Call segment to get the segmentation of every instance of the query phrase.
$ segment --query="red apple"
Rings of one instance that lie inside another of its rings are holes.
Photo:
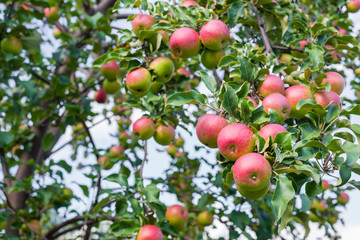
[[[282,95],[278,93],[274,93],[265,97],[262,102],[264,109],[264,111],[270,114],[270,110],[275,111],[278,115],[280,118],[280,122],[282,122],[287,119],[290,114],[291,110],[291,107],[289,102],[287,98]]]
[[[143,68],[138,68],[134,70],[127,74],[126,79],[126,86],[130,92],[131,92],[135,95],[140,97],[143,96],[150,91],[152,80],[151,74],[150,73],[147,69]]]
[[[105,103],[107,98],[107,95],[103,88],[100,88],[95,94],[94,99],[96,102],[101,103]]]
[[[155,23],[155,19],[151,16],[147,14],[140,14],[135,17],[132,23],[132,29],[134,33],[138,36],[139,36],[140,32],[144,30],[149,30]]]
[[[349,198],[348,194],[347,194],[343,191],[342,190],[337,198],[337,200],[339,204],[344,205],[349,201]]]
[[[200,6],[198,2],[191,0],[187,0],[183,2],[180,4],[180,6],[188,8],[190,6]]]
[[[175,130],[173,126],[171,125],[166,126],[164,125],[160,125],[156,128],[154,136],[155,141],[161,145],[169,145],[171,142],[175,137]]]
[[[157,58],[151,62],[149,68],[155,71],[156,72],[156,76],[154,79],[154,81],[161,82],[168,82],[172,77],[174,73],[175,69],[175,67],[173,63],[169,58],[165,57],[159,57]]]
[[[184,76],[188,78],[191,76],[191,72],[190,72],[187,70],[183,68],[179,68],[176,72],[175,74],[179,77],[182,76]]]
[[[178,57],[185,58],[193,57],[193,56],[197,55],[200,50],[201,45],[200,40],[198,33],[194,30],[190,28],[186,27],[183,27],[178,29],[171,35],[170,40],[170,48],[173,54]]]
[[[270,136],[271,136],[274,141],[276,135],[281,132],[287,132],[287,129],[281,125],[277,124],[268,124],[261,128],[259,135],[265,139],[267,141],[269,140]]]
[[[121,86],[120,85],[117,81],[110,81],[106,79],[103,83],[103,88],[106,93],[111,95],[117,93],[120,89]]]
[[[253,151],[255,144],[255,139],[253,134],[250,128],[244,124],[236,123],[228,125],[222,129],[218,135],[217,142],[218,147],[220,152],[223,156],[229,160],[233,161],[237,160],[240,156]]]
[[[258,106],[258,105],[255,101],[254,99],[249,96],[246,96],[246,98],[248,98],[254,105],[256,109]]]
[[[137,236],[136,240],[163,240],[163,235],[161,230],[157,227],[153,225],[144,225],[140,230]]]
[[[200,37],[201,41],[206,48],[213,50],[218,50],[222,49],[226,46],[230,39],[230,33],[229,29],[225,23],[219,20],[211,20],[208,22],[201,28],[200,33]]]
[[[208,69],[216,69],[217,66],[222,57],[226,54],[225,53],[223,49],[218,50],[214,50],[204,49],[201,55],[201,63]]]
[[[120,69],[118,64],[114,61],[110,61],[109,63],[105,64],[103,64],[101,68],[101,72],[104,76],[106,78],[110,81],[115,81],[117,76],[117,73],[119,70]]]
[[[359,7],[355,1],[356,0],[350,0],[347,4],[347,8],[348,12],[354,13],[358,11],[359,9]]]
[[[124,153],[125,150],[123,146],[112,146],[109,150],[110,155],[108,155],[112,158],[114,158],[117,157],[115,158],[121,157],[125,154]]]
[[[21,41],[16,37],[14,36],[10,36],[5,38],[1,40],[1,48],[4,52],[9,53],[16,55],[20,54],[23,46],[22,45]]]
[[[300,48],[302,49],[308,44],[309,40],[303,40],[299,42]]]
[[[323,191],[328,190],[326,189],[330,189],[331,185],[325,180],[322,180],[322,187]]]
[[[205,210],[200,213],[199,214],[197,219],[199,224],[203,226],[208,226],[212,224],[214,218],[213,217],[212,213],[206,210]]]
[[[331,87],[331,90],[335,92],[339,95],[341,94],[345,86],[345,81],[344,79],[339,73],[335,72],[326,72],[327,77],[323,79],[322,84],[329,82]]]
[[[296,85],[289,87],[286,91],[285,96],[289,102],[291,107],[291,109],[290,116],[294,118],[301,118],[310,110],[304,110],[300,111],[296,109],[298,102],[302,99],[306,100],[309,99],[313,99],[312,93],[308,87],[301,85]]]
[[[338,30],[338,34],[342,35],[346,35],[347,33],[348,32],[344,29],[343,28],[339,28]]]
[[[198,138],[201,143],[211,148],[216,148],[217,146],[218,135],[223,128],[228,125],[228,121],[225,119],[219,116],[212,114],[206,114],[199,118],[197,125],[196,126],[196,133]]]
[[[175,157],[175,156],[177,152],[176,146],[174,145],[169,145],[168,149],[167,147],[167,152],[171,157]]]
[[[54,22],[58,20],[60,17],[59,13],[58,15],[59,9],[58,7],[51,7],[49,8],[45,8],[44,13],[44,14],[50,22]]]
[[[259,199],[266,195],[270,188],[270,184],[266,184],[262,189],[253,191],[245,190],[241,188],[238,185],[237,188],[238,190],[241,195],[246,198],[255,200],[258,199]]]
[[[327,205],[325,201],[323,200],[313,200],[311,204],[311,208],[314,209],[318,210],[319,212],[323,212],[327,209]]]
[[[53,34],[55,38],[59,38],[60,37],[62,32],[61,31],[59,28],[54,28],[53,30]]]
[[[139,119],[133,124],[133,132],[138,138],[142,140],[146,140],[150,138],[154,135],[155,131],[155,127],[154,122],[150,119],[146,117],[143,117]]]
[[[330,103],[334,105],[340,105],[341,108],[341,100],[338,94],[333,91],[326,92],[325,90],[324,90],[314,94],[315,101],[319,104],[324,108],[328,106]]]
[[[283,94],[285,90],[284,83],[278,76],[272,75],[265,75],[265,80],[263,81],[258,89],[258,92],[264,97],[265,97],[273,93],[278,93]]]
[[[172,206],[167,208],[167,210],[165,216],[167,220],[168,220],[170,225],[174,227],[177,231],[180,231],[184,229],[188,218],[188,212],[186,208],[180,205],[174,205]]]

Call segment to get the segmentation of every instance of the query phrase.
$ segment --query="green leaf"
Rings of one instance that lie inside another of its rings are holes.
[[[31,30],[28,34],[29,35],[22,34],[20,37],[21,43],[22,41],[23,48],[29,51],[30,50],[35,50],[40,49],[40,45],[42,42],[43,41],[39,32],[35,30]]]
[[[301,209],[302,212],[308,212],[306,211],[310,210],[311,206],[311,202],[310,198],[306,195],[305,194],[301,194],[300,196],[302,204]]]
[[[115,173],[117,174],[112,174],[105,178],[105,180],[117,183],[121,185],[122,186],[128,186],[127,176],[124,174],[119,174]]]
[[[164,205],[158,202],[150,202],[149,204],[154,210],[155,208],[156,217],[158,218],[160,222],[164,221],[165,218],[166,208]]]
[[[318,184],[314,181],[309,181],[311,182],[307,182],[305,187],[305,191],[308,197],[312,198],[321,193],[322,193],[322,188],[321,184]]]
[[[85,185],[83,185],[79,184],[79,186],[82,190],[84,194],[84,195],[88,197],[89,195],[89,191],[87,186]]]
[[[304,124],[299,125],[299,129],[300,128],[302,133],[302,137],[301,139],[303,140],[310,139],[308,140],[313,139],[319,137],[321,132],[320,131],[320,130],[315,128],[312,124],[308,123],[304,123]]]
[[[228,214],[228,218],[232,221],[233,224],[243,230],[250,224],[251,220],[248,215],[244,212],[239,212],[235,210],[233,210],[229,216]]]
[[[239,18],[244,16],[244,9],[240,3],[239,2],[235,2],[229,7],[228,12],[228,24],[230,28],[232,28],[236,25],[237,21]]]
[[[231,86],[227,85],[225,85],[225,92],[223,96],[223,108],[235,119],[237,115],[238,111],[238,98],[234,90]]]
[[[12,133],[8,132],[1,132],[0,130],[0,147],[4,147],[12,142],[14,138],[14,135]]]
[[[305,50],[306,55],[309,57],[313,65],[313,69],[311,69],[316,71],[321,69],[324,65],[324,55],[325,51],[321,46],[315,45],[311,48],[306,47]]]
[[[124,219],[126,220],[122,220],[114,222],[110,227],[110,232],[117,237],[125,237],[131,235],[136,232],[140,229],[139,223],[136,222],[136,221],[128,219]]]
[[[357,144],[352,143],[347,141],[346,140],[343,144],[343,149],[345,150],[347,157],[347,159],[345,163],[348,166],[350,166],[354,164],[359,159],[360,155],[360,146]]]
[[[288,28],[288,16],[285,14],[278,14],[280,23],[282,28],[282,36],[284,35]]]
[[[282,215],[280,224],[278,229],[278,233],[280,233],[287,225],[292,218],[292,214],[294,206],[293,202],[291,200],[287,205],[283,215]]]
[[[156,184],[152,183],[150,184],[144,188],[144,195],[145,195],[147,200],[153,202],[158,202],[159,200],[159,195],[160,191],[156,186]]]
[[[229,55],[222,57],[220,61],[219,62],[218,67],[224,68],[227,67],[239,64],[239,63],[238,59],[235,56]]]
[[[340,107],[341,106],[332,104],[327,107],[327,112],[325,116],[325,122],[328,123],[332,122],[337,117],[339,116],[339,111]]]
[[[99,211],[105,203],[106,203],[110,200],[111,200],[112,197],[109,196],[103,199],[97,204],[95,206],[93,209],[94,214],[98,213]]]
[[[240,65],[241,79],[250,83],[253,83],[257,75],[258,69],[258,67],[250,62],[250,60],[242,56],[239,57]]]
[[[181,106],[185,104],[205,104],[207,103],[207,99],[206,96],[198,92],[194,91],[189,91],[185,92],[181,92],[175,93],[169,96],[166,102],[166,106]]]
[[[60,160],[62,161],[59,161],[56,165],[61,167],[67,171],[67,173],[70,173],[72,169],[72,166],[68,164],[65,160]]]
[[[318,184],[320,184],[321,177],[320,176],[320,172],[315,168],[307,164],[302,164],[304,165],[294,165],[293,167],[297,170],[304,174],[309,176]]]
[[[197,71],[198,75],[199,73],[201,77],[201,79],[204,83],[207,88],[213,93],[216,91],[217,87],[217,83],[215,78],[211,76],[209,76],[207,72],[202,70],[203,71]]]
[[[42,138],[42,142],[41,140],[43,150],[46,151],[50,149],[53,145],[55,138],[53,134],[52,133],[48,133]]]
[[[339,173],[340,175],[340,177],[337,184],[335,186],[339,187],[342,186],[348,182],[351,176],[351,170],[348,166],[344,165],[341,165]]]
[[[346,109],[344,109],[340,112],[340,116],[353,114],[356,115],[360,115],[360,104],[355,105],[351,106]]]
[[[277,176],[277,181],[275,190],[271,202],[274,208],[275,217],[275,221],[278,222],[285,212],[289,202],[293,199],[295,195],[295,191],[292,185],[292,182],[283,174],[281,174]]]

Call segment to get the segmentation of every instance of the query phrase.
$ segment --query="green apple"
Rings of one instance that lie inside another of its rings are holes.
[[[103,87],[104,91],[108,94],[113,94],[117,93],[120,89],[120,84],[116,81],[110,81],[106,79],[103,83]]]
[[[20,54],[22,49],[22,44],[20,40],[16,37],[14,36],[10,36],[5,38],[1,41],[1,48],[4,52],[9,53],[16,55]]]
[[[170,58],[164,57],[159,57],[157,58],[151,62],[149,68],[155,71],[156,73],[156,77],[155,75],[154,81],[161,82],[161,83],[168,82],[172,77],[174,73],[175,69],[175,67],[173,63]]]
[[[208,69],[216,69],[217,66],[220,60],[225,54],[225,53],[223,49],[218,50],[214,50],[204,49],[201,55],[201,63]]]

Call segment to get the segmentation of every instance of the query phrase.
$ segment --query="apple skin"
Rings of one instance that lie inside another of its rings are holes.
[[[137,236],[136,240],[163,240],[163,234],[161,230],[156,226],[152,225],[144,225],[140,230]]]
[[[222,49],[226,46],[230,39],[230,33],[229,29],[225,23],[219,20],[210,20],[210,21],[203,25],[203,26],[200,31],[200,37],[201,41],[206,48],[213,50],[218,50]]]
[[[147,14],[140,14],[135,17],[132,23],[132,30],[138,37],[140,33],[140,32],[144,30],[149,30],[155,23],[155,19],[151,16]]]
[[[221,154],[226,158],[231,161],[235,161],[244,154],[252,152],[254,148],[255,144],[255,138],[250,128],[244,124],[236,123],[228,125],[222,129],[218,135],[217,142],[218,147]]]
[[[235,183],[241,190],[248,191],[258,191],[264,189],[269,183],[272,173],[272,169],[269,163],[264,156],[258,153],[246,153],[237,159],[233,167],[233,175]]]
[[[59,9],[58,7],[51,7],[49,8],[45,8],[44,13],[44,14],[50,22],[56,22],[60,17],[59,13],[58,15]]]
[[[1,40],[1,48],[4,52],[9,53],[16,55],[20,54],[23,46],[22,45],[21,41],[16,37],[14,36],[10,36],[5,38]]]
[[[247,100],[248,98],[254,105],[256,109],[258,106],[258,105],[255,101],[254,99],[249,96],[246,96]]]
[[[203,211],[199,214],[197,219],[199,224],[203,226],[208,226],[212,224],[214,218],[213,217],[212,213],[206,210]]]
[[[201,63],[208,69],[216,69],[217,66],[222,57],[226,55],[225,54],[224,50],[220,49],[221,50],[214,50],[204,49],[201,55]]]
[[[154,80],[161,83],[168,82],[172,77],[174,73],[175,69],[175,67],[173,63],[170,58],[164,57],[159,57],[157,58],[151,62],[149,68],[153,70],[157,73],[157,75]]]
[[[106,79],[103,83],[103,88],[106,93],[111,95],[117,93],[120,89],[120,84],[116,81],[110,81]]]
[[[190,6],[200,6],[198,2],[191,0],[187,0],[183,2],[180,4],[180,6],[188,8]]]
[[[265,112],[270,113],[270,109],[276,112],[280,118],[280,122],[282,122],[287,119],[290,114],[291,111],[291,107],[289,102],[288,99],[284,96],[278,93],[274,93],[265,97],[262,102],[264,109]]]
[[[190,28],[186,27],[183,27],[178,29],[171,35],[169,44],[170,46],[171,52],[176,56],[182,58],[189,58],[194,56],[198,54],[200,50],[201,47],[200,38],[197,32],[194,30]]]
[[[188,212],[186,208],[180,205],[175,205],[168,207],[165,214],[166,219],[168,220],[170,225],[174,227],[177,231],[180,231],[184,229],[188,218]]]
[[[196,133],[198,138],[200,142],[210,148],[217,148],[217,144],[218,136],[220,132],[224,127],[228,125],[228,121],[224,118],[213,114],[206,114],[199,118],[197,125],[196,126]]]
[[[167,147],[167,152],[171,157],[175,157],[175,156],[177,152],[176,146],[174,145],[169,145],[168,149]]]
[[[237,189],[242,196],[246,198],[256,200],[261,198],[266,195],[270,188],[270,184],[265,185],[261,190],[251,191],[245,190],[237,186]]]
[[[117,65],[116,61],[110,61],[109,63],[105,64],[103,64],[101,68],[101,72],[104,76],[106,78],[110,81],[115,81],[116,79],[117,73],[119,70],[120,69],[118,63]]]
[[[348,12],[354,13],[358,11],[359,10],[359,6],[357,4],[354,0],[350,0],[347,4],[347,8]]]
[[[269,140],[270,136],[271,136],[274,141],[276,135],[281,132],[288,132],[286,128],[281,125],[277,124],[268,124],[261,128],[259,135],[265,139],[267,141]]]
[[[313,200],[311,204],[311,208],[314,209],[318,210],[319,212],[323,212],[327,209],[327,205],[325,201],[323,200]]]
[[[261,96],[265,97],[273,93],[276,93],[283,94],[285,90],[284,82],[282,81],[280,77],[273,75],[265,75],[265,79],[260,86],[258,90]]]
[[[187,77],[188,78],[192,75],[190,74],[192,73],[187,70],[183,68],[178,68],[180,69],[177,69],[176,73],[175,73],[178,77],[183,76]]]
[[[109,150],[110,156],[111,158],[120,157],[124,156],[124,152],[125,150],[123,146],[112,146]]]
[[[126,79],[126,86],[130,92],[131,92],[135,95],[140,97],[143,96],[150,91],[152,80],[151,74],[150,73],[147,69],[143,68],[138,68],[134,70],[127,74]]]
[[[343,35],[347,35],[347,31],[345,29],[341,28],[338,29],[338,34]]]
[[[101,103],[105,103],[107,98],[107,95],[104,89],[102,88],[100,88],[95,94],[94,99],[96,102]]]
[[[115,163],[113,163],[109,161],[109,157],[107,156],[100,156],[98,159],[98,163],[101,167],[103,169],[107,170],[111,169],[114,164]]]
[[[59,28],[54,28],[53,30],[53,34],[55,38],[59,38],[60,37],[62,32],[61,31]]]
[[[354,71],[356,75],[360,75],[360,68],[356,68]]]
[[[307,45],[309,41],[307,40],[303,40],[299,42],[300,48],[302,49]]]
[[[326,189],[330,189],[331,185],[325,180],[322,180],[322,187],[323,191],[328,190]]]
[[[326,72],[327,77],[323,79],[322,84],[329,82],[331,87],[331,90],[335,92],[339,95],[341,94],[345,86],[345,81],[343,77],[338,73],[334,72]]]
[[[291,107],[291,111],[290,116],[291,117],[298,119],[302,118],[307,112],[308,111],[300,111],[296,109],[296,107],[298,103],[301,99],[307,100],[308,99],[313,99],[313,97],[309,88],[305,86],[301,85],[296,85],[289,87],[286,91],[285,96],[289,102]]]
[[[175,146],[180,148],[184,146],[184,139],[181,137],[180,137],[176,139],[175,142]]]
[[[319,93],[314,94],[314,98],[316,102],[322,106],[324,108],[326,108],[330,103],[334,105],[340,105],[340,110],[341,108],[341,100],[338,94],[333,91],[330,90],[329,92],[323,91],[317,92]]]
[[[337,200],[339,204],[344,205],[349,201],[349,198],[348,194],[347,194],[343,191],[342,190],[337,198]]]
[[[133,132],[138,138],[142,140],[146,140],[150,138],[154,135],[155,131],[155,127],[154,122],[150,119],[146,117],[143,117],[139,119],[133,124]]]
[[[171,142],[175,137],[175,130],[173,126],[171,125],[166,126],[164,125],[159,125],[156,129],[155,131],[154,138],[157,143],[161,145],[169,145]]]
[[[336,223],[338,219],[336,216],[329,216],[327,219],[328,223],[332,225]]]

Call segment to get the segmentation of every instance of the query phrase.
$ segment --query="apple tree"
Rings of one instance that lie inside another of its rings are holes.
[[[359,155],[360,125],[355,123],[356,115],[360,115],[359,95],[360,91],[359,37],[349,16],[360,9],[359,1],[255,0],[176,1],[118,0],[44,1],[40,0],[16,1],[5,0],[0,5],[0,85],[0,154],[2,171],[0,223],[2,239],[56,239],[62,237],[74,239],[209,239],[219,226],[228,229],[228,238],[268,239],[291,236],[295,239],[304,239],[310,233],[310,222],[316,222],[329,239],[338,239],[336,228],[342,222],[341,213],[349,200],[348,191],[360,188],[360,183],[351,176],[360,174]],[[170,167],[159,177],[143,177],[143,171],[148,162],[168,159]],[[116,124],[117,131],[109,134],[107,147],[99,147],[93,129],[103,128],[105,122],[109,128]],[[74,189],[68,186],[67,178],[76,174],[79,180]],[[180,204],[169,205],[166,196],[175,197]],[[159,154],[150,154],[149,149],[157,149]],[[117,144],[109,144],[115,137]]]

